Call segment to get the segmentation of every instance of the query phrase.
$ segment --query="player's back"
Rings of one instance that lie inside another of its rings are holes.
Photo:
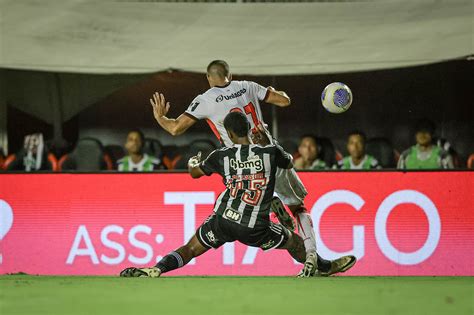
[[[223,124],[224,119],[228,113],[235,111],[239,111],[245,114],[252,128],[263,122],[263,118],[260,106],[260,102],[266,98],[268,89],[252,81],[232,81],[224,86],[216,86],[211,88],[204,93],[196,97],[186,111],[185,114],[196,119],[206,119],[217,138],[226,146],[232,146],[232,143],[228,137]]]
[[[278,145],[273,145],[263,146],[251,144],[252,145],[238,145],[228,148],[223,148],[212,152],[206,160],[202,163],[201,167],[206,174],[215,172],[221,175],[226,186],[226,190],[219,195],[214,210],[217,214],[234,221],[242,225],[252,228],[259,224],[269,224],[270,203],[273,196],[275,185],[277,167],[284,168],[292,167],[291,156],[287,153]]]

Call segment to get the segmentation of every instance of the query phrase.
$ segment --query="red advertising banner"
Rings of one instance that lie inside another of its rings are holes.
[[[112,275],[129,266],[150,266],[170,251],[176,249],[191,237],[198,226],[212,211],[215,198],[224,187],[219,176],[215,176],[194,180],[186,174],[0,174],[0,274],[22,272],[33,274]],[[417,172],[413,173],[391,172],[321,172],[323,173],[299,173],[309,192],[306,205],[312,216],[320,255],[329,259],[348,253],[356,255],[360,261],[346,275],[473,275],[474,223],[474,172]],[[171,274],[176,275],[295,275],[301,267],[283,250],[266,252],[237,243],[228,244],[217,250],[212,250]]]

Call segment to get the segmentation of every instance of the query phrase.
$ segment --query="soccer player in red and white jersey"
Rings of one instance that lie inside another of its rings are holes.
[[[250,124],[252,131],[256,131],[256,127],[264,125],[260,104],[260,100],[280,107],[285,107],[291,105],[291,100],[285,92],[276,90],[272,87],[264,87],[254,82],[248,81],[233,81],[230,73],[228,64],[222,60],[214,60],[207,66],[207,79],[211,88],[195,98],[184,113],[175,119],[166,117],[170,107],[163,94],[155,93],[150,101],[153,107],[154,116],[160,126],[173,135],[180,135],[193,125],[197,120],[206,119],[215,135],[223,145],[231,147],[233,143],[229,138],[223,123],[225,118],[229,112],[238,111],[246,115]],[[304,205],[304,198],[308,193],[294,170],[278,169],[275,192],[288,207],[297,221],[298,232],[303,239],[306,251],[306,262],[299,276],[309,276],[316,273],[318,262],[322,260],[316,253],[316,241],[311,218]],[[347,270],[354,265],[356,260],[354,256],[344,256],[332,262],[331,274]],[[281,222],[286,220],[283,206],[277,197],[272,204],[272,210],[278,214]]]

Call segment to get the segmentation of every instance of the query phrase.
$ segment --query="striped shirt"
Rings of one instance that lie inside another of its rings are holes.
[[[160,160],[145,153],[142,158],[138,163],[134,163],[130,156],[126,156],[121,159],[117,161],[118,167],[118,171],[129,172],[148,172],[160,169],[164,169],[164,167]]]
[[[263,224],[269,225],[270,204],[274,193],[277,167],[288,169],[292,167],[292,157],[279,146],[273,144],[266,146],[252,145],[235,145],[231,147],[226,147],[213,151],[200,165],[201,170],[208,176],[214,173],[220,174],[227,189],[221,193],[217,199],[214,208],[216,214],[250,228]]]

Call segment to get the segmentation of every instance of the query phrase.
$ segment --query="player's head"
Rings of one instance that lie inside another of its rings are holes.
[[[130,131],[129,132],[125,143],[125,147],[129,155],[130,154],[138,154],[142,153],[143,145],[144,145],[145,137],[142,131],[138,129],[134,129]]]
[[[348,136],[347,149],[349,153],[350,156],[357,159],[362,158],[365,154],[365,148],[366,138],[365,134],[361,131],[357,130],[350,132]]]
[[[421,119],[423,120],[420,120],[416,123],[415,134],[416,143],[422,146],[427,146],[431,145],[435,130],[435,125],[432,121],[425,119]]]
[[[231,112],[225,117],[224,122],[224,126],[230,139],[233,143],[238,144],[244,142],[248,142],[248,137],[250,126],[250,124],[244,114],[240,112]]]
[[[306,161],[310,161],[312,162],[317,159],[318,153],[318,148],[317,144],[316,137],[312,135],[305,135],[301,137],[300,142],[298,149],[298,151],[302,158]]]
[[[222,60],[214,60],[208,65],[207,70],[207,78],[210,86],[212,87],[216,86],[223,85],[231,80],[231,76],[229,68],[229,66],[226,61]]]

